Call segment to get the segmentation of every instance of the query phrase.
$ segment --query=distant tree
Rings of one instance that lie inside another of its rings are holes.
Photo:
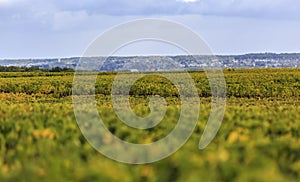
[[[40,68],[37,66],[33,66],[29,67],[21,66],[20,67],[16,66],[0,66],[0,72],[74,72],[74,69],[70,68],[66,68],[66,67],[64,68],[56,67],[49,69],[44,69]]]

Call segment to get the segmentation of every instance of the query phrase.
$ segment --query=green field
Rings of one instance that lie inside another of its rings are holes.
[[[165,159],[151,164],[139,165],[133,165],[120,163],[107,158],[98,152],[89,144],[81,133],[75,118],[72,103],[72,89],[73,73],[51,73],[43,72],[21,73],[0,73],[0,181],[170,181],[300,181],[300,69],[253,69],[239,70],[229,69],[224,71],[227,90],[227,106],[222,125],[215,139],[203,150],[198,150],[198,145],[210,113],[211,95],[209,84],[204,72],[190,72],[191,76],[194,80],[201,101],[199,121],[190,139],[179,151]],[[160,95],[166,98],[168,105],[165,119],[156,127],[148,130],[136,130],[121,123],[116,116],[112,107],[110,96],[111,85],[115,77],[115,73],[99,73],[95,88],[96,98],[99,112],[110,131],[123,140],[134,143],[148,143],[156,141],[167,135],[175,126],[178,120],[180,111],[180,100],[178,92],[172,83],[165,79],[151,75],[137,81],[130,91],[131,97],[131,105],[136,114],[142,116],[149,114],[149,108],[147,104],[151,95]]]

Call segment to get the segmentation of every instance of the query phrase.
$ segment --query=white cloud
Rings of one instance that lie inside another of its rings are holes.
[[[11,3],[11,0],[0,0],[0,5],[3,5]]]
[[[6,6],[11,5],[22,1],[24,0],[0,0],[0,6]]]

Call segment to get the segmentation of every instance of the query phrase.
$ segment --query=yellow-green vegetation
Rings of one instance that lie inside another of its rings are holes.
[[[208,147],[203,150],[198,150],[198,144],[210,113],[210,88],[204,72],[194,72],[190,73],[198,90],[201,102],[201,110],[198,124],[189,140],[178,152],[163,160],[152,164],[140,165],[132,165],[119,163],[103,156],[90,146],[81,133],[77,125],[72,106],[72,89],[73,73],[49,73],[45,72],[17,73],[0,73],[0,181],[196,181],[300,181],[300,69],[257,69],[235,70],[224,70],[227,87],[227,107],[222,125],[216,137]],[[95,88],[98,109],[108,129],[118,137],[129,142],[140,143],[149,143],[160,139],[168,134],[175,126],[180,114],[180,99],[174,85],[164,78],[155,76],[147,76],[137,82],[131,89],[131,106],[137,115],[143,116],[149,114],[148,102],[151,95],[160,95],[166,98],[168,107],[165,119],[156,127],[148,130],[137,130],[126,126],[119,121],[113,110],[110,98],[111,85],[115,77],[115,73],[101,73],[98,77]]]

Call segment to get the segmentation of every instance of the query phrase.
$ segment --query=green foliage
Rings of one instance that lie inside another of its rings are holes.
[[[218,134],[211,144],[203,150],[198,150],[198,144],[209,116],[210,108],[210,88],[204,72],[192,72],[191,75],[196,85],[201,101],[199,120],[194,132],[188,141],[178,152],[163,160],[152,164],[140,165],[132,165],[122,164],[109,159],[98,153],[85,139],[77,125],[73,110],[71,97],[73,73],[49,73],[43,72],[37,73],[0,73],[0,181],[189,181],[300,181],[300,130],[299,69],[253,69],[249,70],[225,70],[228,98],[224,120]],[[140,116],[145,116],[150,113],[148,103],[152,95],[161,95],[165,97],[168,104],[166,116],[158,126],[147,130],[137,130],[124,125],[117,117],[112,107],[110,95],[111,84],[114,80],[115,73],[99,74],[95,89],[98,110],[108,129],[118,137],[126,141],[136,143],[148,143],[156,141],[166,136],[175,126],[180,115],[180,100],[177,90],[171,82],[161,77],[153,76],[148,76],[138,80],[132,88],[130,100],[133,111]]]
[[[48,69],[44,69],[37,67],[39,66],[34,66],[28,67],[24,66],[18,67],[20,66],[0,66],[0,72],[74,72],[74,69],[70,68],[66,68],[55,67]]]
[[[227,93],[227,97],[244,98],[255,98],[259,99],[266,98],[292,98],[300,96],[300,69],[263,69],[233,70],[229,69],[224,71],[226,81]],[[35,72],[31,73],[0,73],[0,92],[7,93],[45,94],[58,98],[69,96],[72,94],[73,73],[61,72],[63,73],[52,73],[48,72],[38,73]],[[135,96],[160,95],[166,97],[179,97],[178,90],[170,81],[163,77],[151,74],[148,75],[144,74],[144,77],[138,80],[132,87],[129,94]],[[99,73],[95,86],[95,94],[110,95],[111,93],[111,87],[117,73]],[[190,74],[194,81],[200,97],[211,97],[210,85],[204,72],[191,72]],[[186,85],[186,89],[190,88]],[[87,88],[83,88],[84,90],[88,90]],[[169,73],[175,75],[175,73]],[[26,77],[32,77],[29,79]],[[93,93],[91,90],[89,93]]]

